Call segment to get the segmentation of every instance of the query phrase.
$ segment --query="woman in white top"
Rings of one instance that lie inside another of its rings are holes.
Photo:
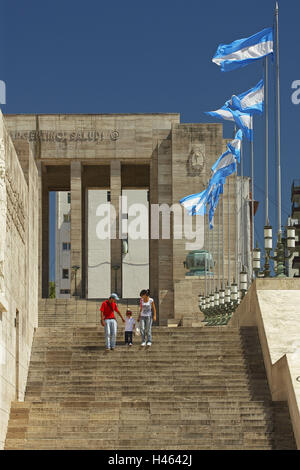
[[[141,346],[146,346],[146,335],[147,337],[147,346],[151,346],[152,342],[151,336],[152,324],[152,309],[153,311],[153,321],[156,321],[156,309],[154,301],[150,296],[150,289],[146,290],[142,290],[140,293],[141,300],[140,307],[140,311],[138,319],[140,322],[141,337],[142,341]]]

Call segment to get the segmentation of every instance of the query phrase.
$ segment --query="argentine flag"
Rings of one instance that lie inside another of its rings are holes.
[[[207,205],[211,199],[211,195],[215,189],[216,185],[220,181],[213,181],[211,179],[207,188],[202,192],[187,196],[179,201],[182,206],[186,209],[189,215],[200,215],[204,216],[207,212]]]
[[[234,172],[236,168],[236,160],[234,155],[228,150],[223,154],[222,154],[212,167],[211,169],[212,169],[213,174],[217,174],[221,175],[222,178],[225,178]]]
[[[267,28],[255,34],[250,37],[237,40],[228,45],[224,44],[219,45],[216,53],[212,60],[215,63],[219,66],[223,72],[234,70],[238,68],[243,67],[272,53],[273,53],[273,28]]]
[[[220,195],[221,194],[223,194],[223,184],[221,183],[219,183],[216,187],[213,193],[211,193],[211,197],[209,201],[210,205],[209,214],[209,225],[210,229],[213,229],[214,225],[214,213],[217,207]]]
[[[241,128],[236,132],[235,139],[228,143],[227,146],[228,150],[233,154],[238,162],[239,164],[240,162],[241,147],[243,135]]]
[[[223,194],[223,185],[225,184],[226,178],[236,171],[236,159],[234,154],[227,150],[217,161],[212,167],[213,175],[210,181],[209,185],[213,185],[213,189],[210,194],[208,198],[207,205],[210,204],[209,215],[209,223],[210,229],[213,229],[214,224],[213,221],[214,217],[214,213],[217,207],[220,195]]]
[[[223,185],[225,182],[226,177],[234,172],[236,168],[236,164],[233,155],[227,159],[229,153],[231,152],[227,152],[218,160],[219,164],[217,165],[215,170],[210,180],[207,188],[203,191],[199,193],[194,194],[187,196],[179,201],[182,206],[186,209],[189,215],[200,215],[204,216],[207,212],[207,207],[210,203],[210,206],[215,205],[215,209],[220,195],[223,191]],[[222,161],[220,160],[224,157]]]
[[[203,191],[202,192],[190,195],[183,198],[179,201],[182,206],[186,209],[189,215],[204,215],[205,211],[205,203],[207,200],[208,195],[207,194],[207,189]],[[196,214],[196,207],[198,207],[198,214]]]
[[[264,108],[264,83],[263,79],[258,82],[258,84],[249,90],[239,95],[233,95],[231,99],[226,102],[225,106],[238,111],[251,114],[259,114],[263,112]]]
[[[212,177],[207,188],[203,193],[204,193],[198,202],[193,209],[192,215],[205,215],[207,212],[207,206],[210,205],[210,212],[213,205],[217,206],[218,194],[223,191],[223,183],[225,182],[225,178],[223,179],[219,177],[220,175],[216,178]],[[210,228],[214,228],[211,225],[211,217],[209,218],[210,224]]]
[[[225,105],[218,110],[205,113],[215,118],[227,120],[235,122],[242,131],[246,138],[251,141],[253,140],[253,126],[252,117],[250,114],[241,112],[236,110],[232,110]]]
[[[200,215],[204,216],[207,210],[207,206],[216,183],[211,179],[207,188],[203,191],[199,193],[194,194],[187,196],[179,201],[182,206],[186,209],[189,215]]]
[[[225,104],[223,107],[215,111],[205,112],[205,114],[209,115],[216,118],[221,119],[232,121],[234,121],[234,118],[232,110],[228,108],[229,107]]]

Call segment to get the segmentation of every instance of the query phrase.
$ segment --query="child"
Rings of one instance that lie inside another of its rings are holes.
[[[126,311],[125,328],[125,344],[127,344],[130,346],[132,346],[132,339],[133,329],[135,329],[136,322],[132,316],[132,312],[129,310]]]

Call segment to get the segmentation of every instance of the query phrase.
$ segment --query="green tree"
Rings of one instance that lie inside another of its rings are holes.
[[[49,298],[53,298],[52,299],[56,298],[55,291],[55,283],[54,281],[50,281],[49,284]]]

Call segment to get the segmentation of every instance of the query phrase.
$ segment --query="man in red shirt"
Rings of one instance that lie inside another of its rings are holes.
[[[119,311],[116,303],[119,299],[118,294],[113,293],[108,300],[103,302],[100,309],[101,313],[101,323],[103,327],[104,325],[105,331],[105,339],[106,351],[114,350],[116,342],[117,330],[117,321],[115,317],[114,312],[118,313],[124,324],[125,320]]]

